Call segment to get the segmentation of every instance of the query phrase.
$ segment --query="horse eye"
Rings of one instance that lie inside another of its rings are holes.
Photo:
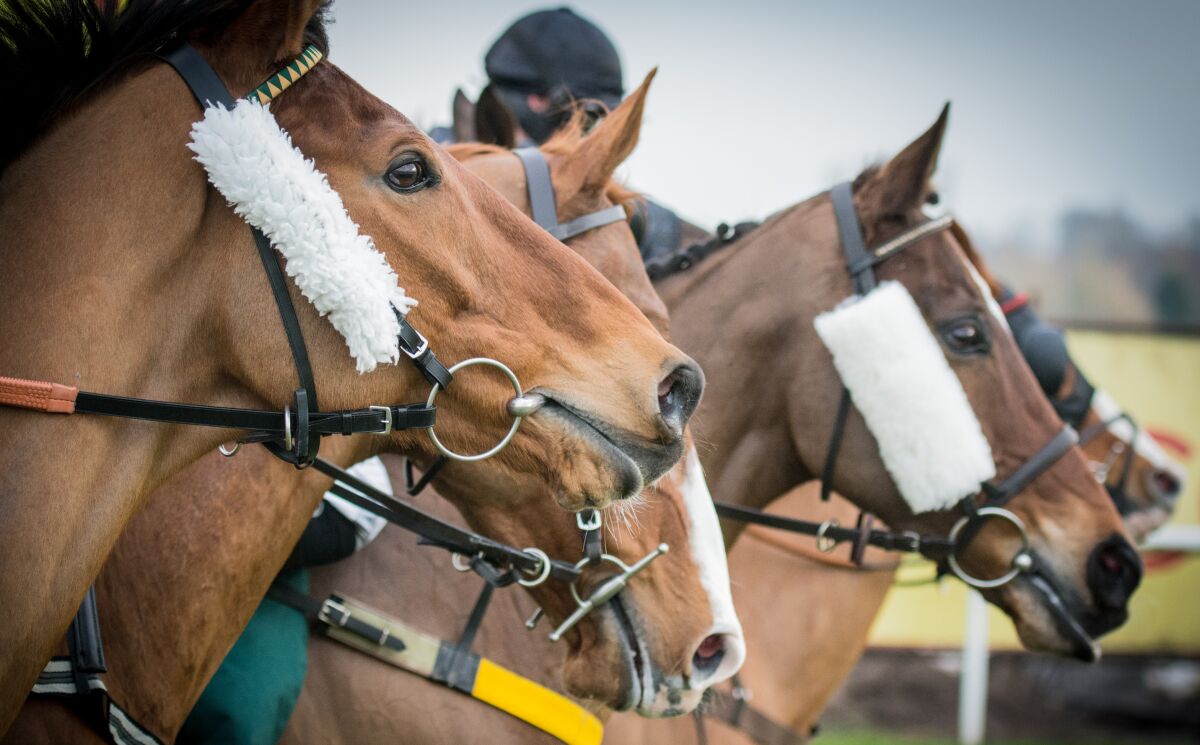
[[[394,190],[401,193],[409,193],[425,187],[430,183],[429,169],[423,160],[408,160],[396,164],[390,168],[385,177],[387,184]]]
[[[953,351],[965,354],[975,354],[986,353],[990,347],[990,341],[981,319],[974,317],[969,317],[953,321],[945,326],[942,331],[942,335],[948,347]]]

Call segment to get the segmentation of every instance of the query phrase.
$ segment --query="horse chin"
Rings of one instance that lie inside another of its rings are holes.
[[[1084,625],[1090,625],[1080,604],[1071,593],[1061,593],[1052,578],[1039,573],[1023,574],[1000,593],[999,604],[1012,616],[1020,641],[1028,650],[1046,652],[1074,658],[1086,662],[1097,662],[1102,654],[1099,645]]]
[[[640,631],[640,623],[632,607],[624,604],[619,596],[610,601],[614,624],[617,628],[622,653],[632,683],[624,710],[632,709],[641,716],[651,718],[673,717],[691,712],[699,705],[703,696],[703,690],[692,690],[687,687],[687,682],[681,675],[666,675],[654,665],[653,659],[644,642],[645,635]]]

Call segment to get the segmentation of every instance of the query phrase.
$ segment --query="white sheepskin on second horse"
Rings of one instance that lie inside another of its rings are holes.
[[[982,483],[996,476],[992,451],[961,384],[908,291],[898,282],[886,281],[864,296],[854,296],[813,320],[816,331],[832,354],[835,367],[878,444],[883,463],[914,514],[950,508],[964,497],[976,493]]]

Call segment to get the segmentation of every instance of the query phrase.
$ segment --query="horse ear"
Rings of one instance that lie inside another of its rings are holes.
[[[307,26],[322,10],[327,0],[255,0],[220,36],[212,47],[218,51],[217,59],[229,60],[227,73],[237,82],[253,85],[264,73],[280,62],[294,58],[303,50]]]
[[[657,72],[655,67],[646,77],[640,86],[634,91],[615,109],[596,124],[582,141],[564,165],[564,182],[578,185],[578,191],[600,191],[606,188],[616,169],[628,158],[638,144],[648,90]]]
[[[476,134],[475,117],[475,106],[466,96],[461,89],[456,89],[452,104],[452,130],[457,143],[476,142],[478,139]]]
[[[488,84],[481,93],[474,109],[474,121],[475,137],[478,142],[497,145],[507,149],[516,147],[516,137],[517,123],[514,115],[499,97],[492,85]]]
[[[935,123],[925,132],[882,167],[877,177],[882,187],[878,203],[885,214],[903,214],[921,206],[931,188],[930,181],[935,171],[947,123],[950,106],[948,101]]]

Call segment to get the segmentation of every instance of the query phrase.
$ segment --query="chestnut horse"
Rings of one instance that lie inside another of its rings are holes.
[[[0,34],[6,114],[0,177],[0,221],[9,305],[0,320],[0,373],[165,401],[202,402],[283,411],[297,374],[246,225],[212,188],[186,146],[189,130],[202,114],[177,73],[151,56],[168,38],[189,39],[234,94],[243,95],[324,35],[317,0],[262,0],[246,3],[154,2],[52,4],[8,1]],[[595,271],[432,144],[417,128],[330,63],[319,63],[283,94],[270,109],[297,147],[319,167],[351,216],[422,305],[410,315],[447,362],[482,355],[502,360],[548,400],[497,458],[472,468],[473,477],[539,483],[566,508],[601,507],[639,492],[675,464],[683,452],[683,428],[703,380],[693,362],[663,340],[638,310]],[[229,437],[214,430],[112,418],[55,416],[8,408],[0,410],[0,561],[6,569],[0,579],[0,732],[5,731],[122,530],[154,489]],[[424,399],[428,386],[407,364],[359,375],[340,334],[291,288],[326,411]],[[501,438],[511,422],[500,405],[507,383],[492,376],[467,374],[441,402],[440,435],[455,447],[483,449]],[[435,448],[424,435],[398,430],[366,447],[431,457]],[[295,503],[295,515],[307,515],[312,504]],[[69,443],[69,461],[59,448],[46,443]]]
[[[582,672],[570,648],[563,668],[561,650],[519,626],[532,606],[518,619],[513,609],[528,607],[528,601],[505,593],[485,620],[477,648],[484,655],[531,675],[539,683],[584,698],[589,708],[603,716],[614,710],[634,710],[645,716],[679,714],[695,708],[705,688],[732,675],[742,662],[742,641],[726,598],[727,577],[719,530],[696,455],[690,451],[687,461],[649,490],[630,527],[608,522],[608,550],[634,558],[645,553],[660,536],[691,546],[689,551],[671,551],[634,580],[620,597],[622,616],[633,621],[630,650],[642,649],[641,669],[630,678],[614,679],[618,696],[587,695],[575,681]],[[415,742],[471,742],[483,737],[525,742],[550,737],[527,724],[420,677],[401,672],[336,643],[315,639],[310,645],[310,666],[305,688],[284,739],[288,742],[389,742],[400,732]],[[321,596],[336,592],[358,599],[421,628],[448,637],[455,635],[475,591],[473,583],[456,579],[443,564],[437,583],[396,575],[395,566],[426,566],[438,560],[398,531],[386,530],[371,547],[344,562],[314,570],[314,591]],[[580,191],[570,175],[585,152],[619,131],[624,157],[637,140],[646,85],[641,87],[582,139],[580,116],[541,148],[549,164],[562,222],[602,209],[609,202],[593,190]],[[648,281],[632,234],[621,224],[622,244],[601,245],[599,230],[568,240],[569,245],[616,282],[658,325],[666,325],[665,309]],[[530,210],[524,171],[512,153],[492,146],[452,145],[449,151],[523,209]],[[706,628],[686,613],[656,620],[645,616],[654,606],[649,595],[665,591],[682,601],[689,595],[708,596],[710,608],[724,616],[724,622]],[[679,581],[696,570],[700,571],[701,586]],[[665,646],[680,650],[666,657],[654,651]],[[720,646],[712,646],[714,634],[726,634]],[[428,711],[448,712],[446,716],[429,717]],[[661,630],[675,626],[668,636]]]
[[[813,327],[813,319],[847,295],[849,282],[829,195],[820,195],[778,214],[730,248],[656,285],[672,313],[674,340],[703,362],[710,382],[706,407],[696,424],[698,439],[713,446],[701,454],[716,494],[733,503],[760,508],[799,485],[820,477],[832,430],[840,381]],[[985,596],[1011,616],[1025,647],[1092,659],[1096,653],[1094,639],[1125,621],[1127,601],[1140,576],[1140,564],[1111,500],[1089,471],[1084,454],[1076,447],[1056,461],[1007,505],[1024,523],[1042,575],[1039,589],[1026,573],[1001,587],[984,590]],[[1001,476],[1025,461],[1062,426],[1023,358],[987,286],[974,270],[956,230],[932,234],[877,267],[880,274],[906,284],[940,342],[980,421]],[[770,668],[761,696],[769,700],[827,696],[856,659],[892,571],[851,575],[862,582],[836,588],[828,610],[810,594],[829,573],[758,541],[748,560],[733,560],[735,597],[759,611],[746,616],[750,657],[745,673]],[[868,169],[854,182],[853,197],[869,246],[879,244],[921,223],[946,122],[945,111],[934,126],[882,167]],[[840,459],[830,486],[860,509],[875,513],[894,529],[944,535],[955,518],[948,512],[915,513],[901,498],[855,405],[848,419]],[[975,576],[998,577],[1008,566],[1017,542],[1012,532],[986,530],[965,550],[984,566]],[[690,742],[692,723],[653,725],[621,718],[610,727],[615,742]],[[814,509],[814,491],[789,498],[788,511],[802,505],[806,520],[836,517],[836,505]],[[782,591],[778,571],[802,571],[796,579],[812,589],[793,598]],[[770,645],[782,633],[821,641],[816,645]],[[727,546],[746,526],[725,522]],[[737,573],[767,561],[771,572],[755,571],[739,582]],[[961,319],[972,318],[973,331],[956,335],[954,330]],[[746,374],[746,359],[760,361],[754,375]],[[781,389],[762,385],[763,380],[781,380]],[[937,468],[939,453],[929,453],[928,465]],[[845,637],[849,652],[834,648]]]
[[[818,550],[810,538],[752,525],[729,554],[736,606],[743,609],[747,641],[751,654],[739,677],[741,686],[751,694],[754,708],[799,735],[811,732],[829,701],[853,669],[867,643],[869,631],[892,583],[896,559],[878,551],[870,551],[862,568],[852,563],[846,546],[829,555]],[[1027,338],[1022,344],[1039,343],[1040,353],[1027,356],[1054,408],[1082,432],[1094,434],[1080,445],[1098,477],[1112,493],[1124,486],[1117,503],[1129,532],[1139,540],[1169,517],[1182,484],[1182,470],[1150,438],[1120,416],[1110,397],[1100,389],[1081,398],[1077,390],[1085,379],[1062,345],[1060,336],[1042,328],[1040,340]],[[823,503],[816,483],[792,490],[769,505],[773,514],[820,521],[833,519],[848,525],[856,519],[859,509],[839,497]],[[1006,292],[974,249],[965,232],[957,235],[960,243],[1009,317],[1021,310],[1021,296]],[[748,743],[747,733],[735,734],[715,718],[706,720],[709,743]],[[795,623],[785,628],[774,622],[776,612],[794,617]],[[1043,369],[1047,364],[1062,365],[1057,374]],[[680,742],[688,742],[685,732],[679,732]]]
[[[138,723],[163,740],[172,740],[195,700],[253,610],[307,522],[294,504],[311,509],[324,487],[250,449],[230,461],[212,454],[161,488],[123,534],[98,580],[99,601],[110,670],[105,680],[112,695]],[[611,609],[590,617],[564,637],[567,653],[565,678],[572,693],[617,707],[634,706],[656,712],[695,706],[704,688],[733,674],[744,657],[739,623],[731,605],[720,529],[707,494],[679,490],[696,479],[682,477],[682,463],[631,513],[625,526],[620,510],[608,520],[608,552],[631,564],[665,541],[672,550],[649,565],[619,598],[624,625]],[[648,81],[584,140],[576,127],[545,147],[563,222],[608,208],[633,196],[609,183],[610,175],[636,144]],[[499,491],[494,483],[462,488],[460,478],[474,469],[450,464],[439,472],[439,483],[473,528],[512,545],[541,547],[554,557],[578,559],[580,535],[574,522],[535,481]],[[614,277],[656,324],[665,325],[665,310],[644,274],[629,227],[622,220],[572,237],[571,244]],[[78,709],[66,702],[31,699],[9,734],[14,742],[52,742],[88,738],[87,724],[69,713]],[[398,580],[434,591],[434,599],[398,596],[414,612],[438,605],[447,566],[428,576],[423,568],[428,548],[408,563],[381,549],[368,552],[383,559],[371,581],[392,591]],[[482,148],[469,153],[460,148],[455,157],[467,158],[470,168],[528,210],[522,167],[511,154]],[[533,590],[551,622],[558,623],[572,608],[567,588],[553,580]],[[379,541],[415,546],[412,535],[390,528]],[[349,462],[360,456],[337,443],[336,459]],[[448,557],[438,550],[436,560],[446,565]],[[477,578],[465,584],[478,593]]]

